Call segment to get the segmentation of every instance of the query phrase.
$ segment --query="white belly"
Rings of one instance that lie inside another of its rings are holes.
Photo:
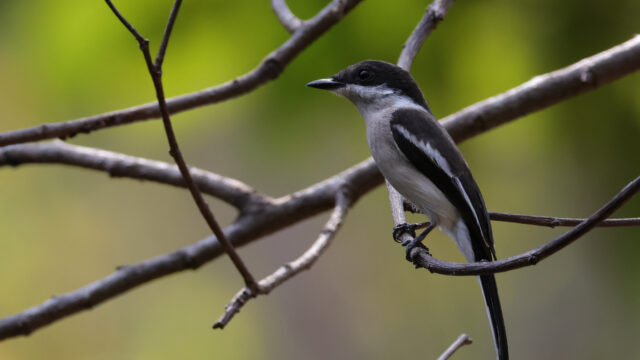
[[[389,123],[385,121],[374,121],[378,119],[367,119],[367,139],[371,153],[381,173],[397,191],[425,212],[433,222],[450,234],[455,232],[456,224],[459,218],[458,212],[445,196],[428,178],[413,167],[397,147],[394,142]]]

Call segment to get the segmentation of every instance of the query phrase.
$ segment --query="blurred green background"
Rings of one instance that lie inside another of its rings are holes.
[[[267,295],[251,302],[223,332],[209,329],[242,282],[227,259],[222,258],[199,269],[161,279],[25,337],[0,343],[0,359],[390,359],[434,359],[463,331],[476,341],[456,354],[455,359],[494,358],[492,341],[479,287],[474,278],[447,277],[414,270],[404,259],[404,250],[390,239],[392,224],[385,188],[380,187],[357,203],[332,246],[314,268]],[[421,17],[428,2],[367,0],[292,62],[279,79],[244,97],[172,117],[188,163],[245,181],[273,197],[286,194],[337,173],[368,156],[363,123],[355,107],[343,99],[303,87],[307,81],[326,76],[362,59],[373,58],[395,62],[405,39]],[[0,317],[12,314],[112,273],[117,265],[134,263],[188,245],[208,235],[208,230],[186,191],[152,183],[110,178],[102,173],[56,165],[28,165],[0,170]],[[640,75],[636,74],[463,143],[461,147],[492,211],[579,217],[588,215],[640,173]],[[482,99],[507,90],[537,75],[563,67],[629,39],[638,29],[639,1],[624,0],[607,7],[598,1],[487,1],[458,1],[418,55],[412,70],[436,116],[440,118]],[[102,1],[0,1],[0,132],[76,118],[153,101],[153,89],[136,44]],[[516,359],[565,359],[640,358],[640,283],[640,229],[598,229],[537,266],[497,275],[512,355]],[[268,1],[197,1],[183,3],[164,65],[165,88],[170,97],[218,84],[248,71],[289,37],[272,13]],[[239,250],[259,278],[301,253],[314,240],[327,216],[322,215]],[[150,121],[74,137],[70,142],[171,162],[160,121]],[[116,1],[121,11],[157,48],[172,1]],[[564,230],[493,223],[499,258],[520,253],[547,241]],[[437,258],[462,261],[453,243],[437,231],[427,241]],[[293,12],[304,18],[314,15],[327,1],[289,1]],[[212,206],[223,225],[235,217],[232,208],[214,199]],[[616,216],[639,216],[639,197],[628,203]]]

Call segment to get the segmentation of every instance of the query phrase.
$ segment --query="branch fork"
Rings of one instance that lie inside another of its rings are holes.
[[[289,32],[293,34],[302,26],[303,26],[304,22],[297,17],[292,12],[284,0],[272,0],[271,3],[272,8],[278,19],[285,29]]]

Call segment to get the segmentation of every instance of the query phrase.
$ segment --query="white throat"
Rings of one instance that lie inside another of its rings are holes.
[[[409,97],[397,92],[385,85],[371,86],[366,86],[349,84],[344,87],[334,91],[336,93],[345,97],[355,104],[364,118],[367,125],[376,118],[379,118],[382,114],[402,108],[415,108],[424,110],[423,107],[417,104]]]

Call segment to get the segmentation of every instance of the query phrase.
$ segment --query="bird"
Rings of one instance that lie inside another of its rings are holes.
[[[407,258],[415,247],[425,247],[421,242],[436,226],[453,240],[468,262],[493,261],[496,257],[490,220],[483,197],[464,157],[449,134],[432,113],[418,85],[409,72],[393,64],[376,60],[366,60],[350,66],[330,77],[309,82],[306,86],[330,91],[351,101],[358,109],[365,121],[367,142],[372,156],[378,168],[386,180],[407,200],[428,216],[429,220],[425,230],[416,237],[414,231],[419,224],[400,224],[395,227],[393,233],[395,239],[406,232],[414,236],[411,241],[405,242]],[[498,360],[507,360],[509,356],[506,332],[496,281],[493,273],[478,276],[484,297]]]

